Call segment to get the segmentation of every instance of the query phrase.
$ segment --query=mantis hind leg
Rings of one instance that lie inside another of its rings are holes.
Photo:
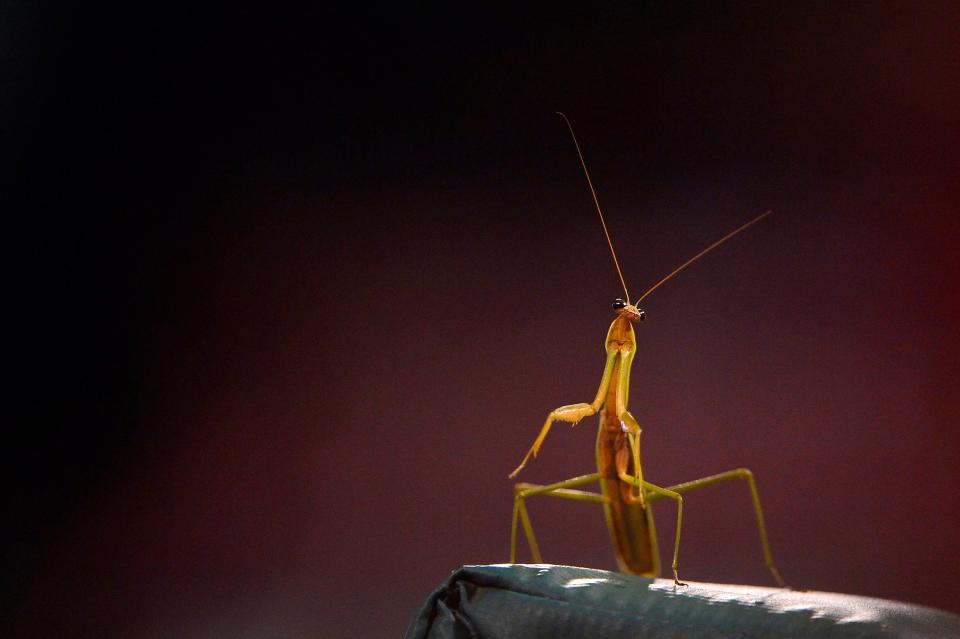
[[[768,539],[762,510],[753,474],[749,469],[740,468],[734,470],[687,482],[669,487],[667,490],[680,494],[726,481],[736,479],[743,479],[747,481],[753,503],[756,521],[766,566],[779,586],[783,588],[787,587],[780,574],[773,560]]]
[[[534,563],[542,563],[542,559],[525,503],[526,498],[540,495],[596,503],[603,503],[607,500],[603,495],[587,491],[575,490],[576,487],[599,481],[599,473],[592,473],[544,486],[522,483],[516,484],[514,488],[515,493],[511,533],[511,540],[510,563],[516,563],[517,545],[517,528],[518,520],[522,527],[529,546]]]

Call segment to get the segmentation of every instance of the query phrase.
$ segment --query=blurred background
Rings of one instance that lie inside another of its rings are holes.
[[[4,319],[10,373],[5,460],[5,617],[19,636],[236,637],[397,637],[428,592],[460,564],[507,561],[513,470],[552,407],[592,399],[600,378],[610,302],[622,293],[566,127],[553,111],[564,110],[576,128],[633,296],[728,231],[769,208],[776,213],[708,256],[647,298],[632,381],[631,408],[643,427],[646,478],[663,486],[746,465],[758,479],[775,557],[790,584],[902,600],[959,611],[960,451],[957,216],[960,209],[960,10],[954,2],[758,6],[752,3],[612,4],[603,8],[271,10],[41,8],[25,2],[6,6],[0,28],[7,310]],[[745,486],[730,483],[687,498],[680,574],[689,580],[768,585]],[[616,566],[598,507],[548,499],[530,506],[546,561],[610,569]],[[557,426],[521,480],[549,483],[593,470],[596,418]],[[673,509],[657,504],[662,549],[669,548]]]

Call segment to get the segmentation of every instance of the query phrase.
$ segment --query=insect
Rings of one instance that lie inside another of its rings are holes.
[[[536,439],[520,464],[508,477],[514,480],[531,458],[535,459],[553,424],[558,421],[576,424],[586,417],[600,413],[596,450],[597,472],[546,485],[518,483],[514,488],[510,563],[516,563],[518,520],[523,529],[534,563],[542,561],[526,505],[527,498],[545,496],[601,504],[612,540],[618,565],[623,572],[645,576],[658,576],[660,568],[659,555],[651,504],[664,498],[674,501],[678,509],[672,563],[675,585],[683,586],[678,574],[678,558],[683,512],[683,494],[730,480],[741,479],[746,481],[750,492],[765,563],[779,587],[786,587],[773,561],[755,481],[750,470],[742,468],[667,487],[661,487],[644,480],[640,450],[641,427],[628,409],[630,373],[636,350],[636,339],[633,325],[644,320],[645,314],[637,305],[659,287],[701,257],[770,214],[766,212],[724,236],[665,276],[632,303],[585,161],[571,124],[565,115],[558,112],[569,128],[626,297],[612,302],[616,317],[609,327],[604,344],[606,360],[598,391],[592,402],[562,406],[550,412]],[[600,494],[580,489],[591,484],[600,484]]]

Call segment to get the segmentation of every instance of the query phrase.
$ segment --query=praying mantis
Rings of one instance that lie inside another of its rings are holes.
[[[750,491],[765,564],[779,587],[786,587],[773,560],[755,480],[750,470],[741,468],[662,488],[644,479],[640,451],[641,427],[628,409],[630,372],[637,348],[633,325],[644,320],[645,314],[637,305],[663,284],[701,257],[770,214],[766,212],[729,233],[676,268],[632,303],[584,158],[569,119],[558,111],[570,131],[626,297],[614,301],[612,306],[616,316],[608,330],[604,344],[606,360],[598,391],[592,402],[562,406],[550,412],[537,437],[519,465],[508,477],[514,480],[531,458],[535,459],[554,422],[561,421],[575,425],[586,417],[600,413],[596,450],[597,472],[546,485],[515,483],[511,535],[510,563],[516,563],[518,520],[523,529],[534,563],[543,562],[526,505],[527,498],[545,496],[601,504],[620,570],[631,574],[654,577],[660,573],[659,554],[651,504],[662,499],[673,500],[678,508],[672,562],[674,585],[685,586],[678,576],[678,559],[683,513],[683,494],[734,479],[745,480]],[[600,484],[600,494],[580,489],[590,484]]]

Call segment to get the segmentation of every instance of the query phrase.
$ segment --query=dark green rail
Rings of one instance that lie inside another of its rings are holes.
[[[912,604],[842,594],[796,591],[759,587],[691,582],[687,587],[674,587],[672,580],[650,579],[592,569],[550,565],[466,566],[456,571],[428,597],[407,630],[406,639],[609,638],[670,639],[851,639],[855,638],[898,639],[960,638],[960,616]]]

